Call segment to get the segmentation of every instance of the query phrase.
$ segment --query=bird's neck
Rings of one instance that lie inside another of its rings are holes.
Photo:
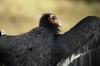
[[[50,26],[43,26],[41,27],[47,30],[47,32],[49,32],[53,34],[59,34],[59,30],[60,31],[58,27],[54,26],[48,27]]]

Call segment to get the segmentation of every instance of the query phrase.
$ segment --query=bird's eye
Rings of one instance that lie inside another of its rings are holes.
[[[52,17],[50,18],[54,20],[58,18],[56,16],[52,16]]]

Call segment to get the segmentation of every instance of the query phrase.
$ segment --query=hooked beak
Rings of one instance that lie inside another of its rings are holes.
[[[61,27],[61,23],[57,18],[54,22],[54,24],[60,27]]]

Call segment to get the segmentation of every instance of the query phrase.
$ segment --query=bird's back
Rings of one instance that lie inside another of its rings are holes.
[[[0,37],[0,58],[2,58],[2,60],[0,60],[2,63],[8,66],[48,66],[48,65],[50,62],[50,58],[51,46],[53,43],[53,34],[52,34],[45,29],[41,27],[37,27],[39,28],[36,28],[32,30],[27,33],[21,35],[15,36],[9,36],[5,35]]]

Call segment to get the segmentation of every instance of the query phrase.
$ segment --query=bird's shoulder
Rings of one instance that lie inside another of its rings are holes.
[[[47,36],[51,36],[53,34],[46,29],[42,27],[37,27],[33,29],[26,34],[31,35],[33,35],[39,37],[40,37],[43,36],[41,37]]]

